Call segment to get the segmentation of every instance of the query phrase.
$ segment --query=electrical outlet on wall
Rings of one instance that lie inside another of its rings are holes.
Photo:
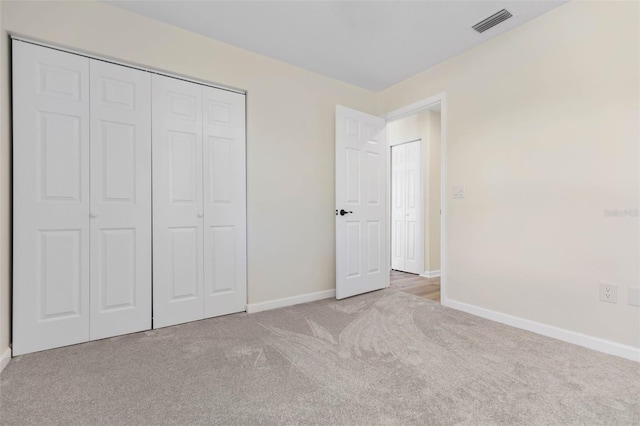
[[[604,283],[600,283],[600,301],[611,303],[617,303],[617,285],[613,284]]]

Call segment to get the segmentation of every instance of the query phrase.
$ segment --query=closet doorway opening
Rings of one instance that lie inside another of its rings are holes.
[[[390,287],[415,295],[441,303],[441,249],[442,147],[442,100],[438,100],[430,104],[416,108],[394,116],[388,116],[387,131],[390,165],[389,181],[390,253]]]

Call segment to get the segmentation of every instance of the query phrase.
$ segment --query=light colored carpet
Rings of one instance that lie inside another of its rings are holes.
[[[210,424],[233,425],[281,424],[371,425],[384,424],[542,424],[559,425],[582,424],[640,424],[640,371],[639,364],[526,332],[455,311],[418,297],[388,289],[341,301],[329,300],[251,315],[239,314],[38,353],[15,358],[0,376],[0,424]]]

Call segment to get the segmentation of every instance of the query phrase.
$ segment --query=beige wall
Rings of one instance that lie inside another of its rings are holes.
[[[606,209],[639,209],[639,4],[635,2],[572,2],[393,87],[379,94],[381,114],[446,91],[447,192],[456,184],[466,185],[466,198],[453,200],[449,191],[446,204],[446,291],[449,298],[465,303],[636,347],[640,346],[640,308],[627,305],[627,287],[639,285],[639,222],[637,217],[605,218]],[[598,302],[598,288],[601,281],[618,284],[618,304]]]
[[[427,132],[429,116],[429,111],[424,111],[395,121],[389,122],[387,126],[387,138],[389,143],[396,144],[415,140],[419,138],[425,140],[429,137]]]
[[[423,148],[424,160],[423,164],[425,169],[423,173],[424,179],[424,272],[436,271],[440,269],[440,166],[441,159],[440,154],[440,113],[428,110],[388,123],[387,128],[387,137],[389,142],[395,144],[421,139]]]
[[[91,2],[2,2],[7,30],[24,36],[99,55],[191,76],[247,90],[248,224],[248,292],[249,304],[335,288],[334,171],[334,113],[336,103],[368,112],[375,112],[376,105],[374,93],[331,79],[104,4]],[[8,228],[5,220],[9,210],[6,189],[9,173],[5,165],[6,157],[2,156],[2,240],[3,244],[2,267],[9,259],[4,249]],[[4,304],[1,315],[2,352],[7,344],[8,314]],[[3,302],[7,299],[10,287],[3,268],[0,297]],[[5,71],[8,55],[1,56],[2,89],[9,83]],[[0,136],[3,155],[10,143],[4,128]]]

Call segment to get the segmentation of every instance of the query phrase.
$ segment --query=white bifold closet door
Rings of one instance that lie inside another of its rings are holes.
[[[205,86],[203,86],[203,148],[204,256],[204,318],[238,312],[246,310],[247,297],[246,254],[246,154],[245,95]]]
[[[13,204],[14,208],[13,261],[13,353],[17,355],[150,328],[151,279],[150,208],[150,78],[146,73],[23,42],[13,41]]]
[[[154,295],[154,328],[203,318],[203,219],[204,215],[202,193],[202,86],[154,74],[153,79],[153,182],[154,236],[153,245]]]
[[[89,313],[90,235],[89,208],[90,202],[89,171],[89,59],[23,43],[13,42],[13,201],[14,205],[13,264],[13,355],[88,341],[90,333]]]
[[[392,177],[392,206],[391,210],[392,218],[391,241],[392,269],[419,274],[423,273],[422,239],[423,226],[421,218],[422,202],[420,181],[421,177],[421,157],[420,142],[417,141],[393,146],[392,151],[391,173]]]
[[[166,326],[246,310],[246,237],[245,142],[245,95],[158,75],[153,75],[153,108],[154,254],[154,328]]]
[[[91,165],[91,294],[90,319],[92,340],[144,330],[151,328],[151,250],[152,246],[151,201],[151,79],[150,73],[91,59],[90,67],[91,83]]]

